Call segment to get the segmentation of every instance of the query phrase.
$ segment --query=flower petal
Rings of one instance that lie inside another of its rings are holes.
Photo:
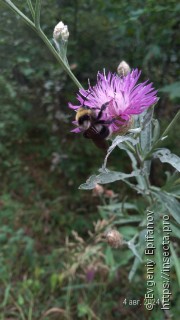
[[[79,129],[78,127],[74,129],[69,132],[80,133],[81,132],[80,127]]]

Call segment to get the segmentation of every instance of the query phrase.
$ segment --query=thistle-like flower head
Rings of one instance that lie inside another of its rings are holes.
[[[70,102],[68,106],[76,111],[82,106],[86,108],[93,109],[96,114],[98,114],[100,110],[102,105],[108,102],[107,107],[103,111],[101,119],[105,121],[111,133],[118,132],[121,127],[131,122],[132,124],[132,116],[136,115],[141,113],[153,105],[158,101],[157,92],[153,87],[152,83],[148,84],[148,80],[142,83],[137,83],[142,72],[136,69],[126,75],[121,77],[116,74],[112,74],[110,71],[107,75],[104,73],[98,73],[97,78],[97,84],[94,86],[89,86],[89,90],[79,89],[79,94],[77,94],[77,99],[81,105],[72,105]],[[78,126],[72,131],[77,133],[83,131]],[[76,121],[73,121],[73,124],[78,125]]]

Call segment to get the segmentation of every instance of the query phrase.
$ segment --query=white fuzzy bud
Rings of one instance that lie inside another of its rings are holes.
[[[119,76],[123,76],[123,77],[127,75],[131,70],[129,65],[124,61],[120,62],[120,63],[117,69],[117,72]]]
[[[69,37],[69,34],[68,27],[66,24],[61,32],[61,34],[62,40],[67,41]]]
[[[64,24],[62,21],[60,22],[56,25],[54,29],[53,36],[54,40],[56,40],[56,41],[60,39],[60,38],[65,41],[67,41],[69,37],[69,34],[68,27],[69,26],[65,25]]]

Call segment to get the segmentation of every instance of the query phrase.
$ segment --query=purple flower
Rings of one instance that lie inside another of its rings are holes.
[[[98,73],[97,78],[97,83],[94,87],[89,86],[89,90],[79,89],[79,94],[77,94],[77,99],[81,105],[72,105],[70,102],[68,106],[76,111],[79,107],[86,107],[90,109],[93,109],[96,114],[98,114],[100,110],[102,105],[109,102],[103,112],[100,120],[106,121],[108,127],[111,133],[114,132],[119,131],[120,128],[125,125],[131,120],[133,115],[136,115],[141,113],[145,110],[150,107],[158,101],[157,92],[153,87],[152,83],[148,84],[148,80],[142,83],[137,84],[141,73],[137,68],[123,77],[120,77],[116,74],[109,72],[107,76],[101,73]],[[78,127],[71,131],[78,133],[82,131],[82,129]],[[77,122],[73,121],[74,125],[78,126]]]
[[[94,280],[95,274],[96,273],[94,269],[93,268],[89,268],[86,273],[86,282],[92,282]]]

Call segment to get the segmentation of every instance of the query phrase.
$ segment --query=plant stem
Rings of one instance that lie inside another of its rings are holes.
[[[33,8],[31,0],[27,0],[28,5],[31,12],[31,13],[33,20],[35,19],[35,15],[34,8]]]
[[[148,161],[144,161],[144,160],[141,155],[139,151],[139,149],[137,145],[136,144],[135,148],[137,160],[139,164],[140,168],[142,172],[142,175],[140,177],[136,177],[137,182],[140,183],[141,188],[145,189],[144,190],[144,195],[147,199],[148,200],[150,205],[152,204],[154,200],[153,199],[150,188],[151,187],[150,185],[149,176],[150,172],[149,170],[145,170],[146,162]]]
[[[43,0],[36,0],[35,9],[35,25],[38,30],[40,29],[40,19],[41,5],[41,1]]]
[[[35,24],[25,15],[9,0],[0,0],[1,1],[10,9],[15,13],[19,15],[22,19],[32,30],[36,32],[46,45],[48,48],[50,52],[51,52],[58,62],[67,73],[78,88],[82,88],[82,86],[75,76],[71,71],[68,65],[63,61],[61,57],[51,43],[42,30],[40,26],[40,10],[41,0],[37,0],[36,2],[35,17],[36,24]]]
[[[28,315],[28,320],[32,320],[33,318],[32,319],[33,313],[33,300],[31,300],[30,303]]]
[[[126,144],[130,152],[131,151],[134,155],[135,153],[135,151],[131,144],[127,141],[123,142]]]
[[[174,118],[165,130],[162,135],[161,138],[167,135],[167,134],[171,128],[179,118],[180,116],[180,109],[177,114],[176,114]]]
[[[36,31],[40,37],[43,41],[54,56],[59,63],[67,73],[76,85],[78,88],[82,88],[82,85],[80,83],[71,71],[70,69],[62,59],[58,53],[49,40],[41,29],[37,30]]]
[[[11,2],[13,1],[7,0],[1,0],[3,3],[15,13],[19,15],[23,20],[26,24],[28,24],[30,28],[32,28],[35,32],[36,30],[34,23],[25,15]]]

